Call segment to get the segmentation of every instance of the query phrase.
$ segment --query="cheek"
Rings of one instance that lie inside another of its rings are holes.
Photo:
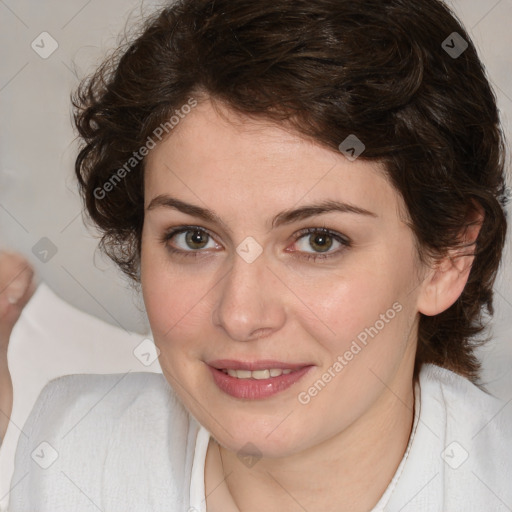
[[[143,292],[145,305],[149,320],[154,336],[160,340],[175,336],[175,331],[180,329],[182,325],[186,325],[197,313],[201,309],[200,305],[202,293],[194,285],[193,278],[186,280],[186,284],[183,279],[174,279],[167,273],[158,273],[156,267],[146,273],[143,283]]]
[[[386,313],[398,299],[399,294],[389,272],[385,272],[378,266],[364,268],[347,268],[315,280],[307,281],[295,285],[294,291],[307,307],[301,311],[306,314],[297,315],[302,325],[314,338],[319,340],[324,346],[337,350],[341,350],[368,327],[378,322],[380,327],[380,315]],[[394,316],[394,309],[388,316]]]
[[[199,339],[197,333],[204,330],[205,321],[208,317],[210,307],[208,290],[214,286],[214,280],[210,283],[204,275],[200,276],[191,272],[180,272],[164,259],[159,259],[153,255],[142,259],[141,266],[141,280],[142,290],[145,306],[155,343],[164,355],[181,351],[184,346],[189,351]]]
[[[371,257],[350,259],[344,268],[332,273],[328,279],[303,284],[296,293],[306,299],[312,311],[304,316],[296,315],[303,330],[322,347],[324,355],[321,360],[326,369],[339,362],[338,368],[344,376],[336,379],[340,387],[358,381],[361,373],[372,367],[377,374],[387,375],[397,366],[407,350],[410,331],[415,315],[414,308],[409,305],[414,271],[414,261],[404,258],[407,248],[402,247],[402,259],[398,260],[399,252],[376,253]]]

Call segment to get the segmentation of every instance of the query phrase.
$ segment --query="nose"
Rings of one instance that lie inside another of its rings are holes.
[[[269,267],[263,253],[252,263],[247,262],[237,254],[233,257],[233,264],[231,270],[217,288],[218,298],[214,307],[212,319],[215,326],[224,330],[231,339],[238,341],[248,341],[269,335],[278,330],[284,325],[286,317],[286,295],[284,286]]]

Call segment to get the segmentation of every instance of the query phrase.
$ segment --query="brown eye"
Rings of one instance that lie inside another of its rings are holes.
[[[299,256],[309,259],[326,259],[332,257],[339,256],[346,248],[350,247],[351,243],[349,239],[340,233],[334,232],[325,228],[307,228],[299,232],[296,237],[295,245],[297,249],[296,252],[303,253]]]
[[[189,255],[196,255],[196,253],[207,252],[202,249],[216,249],[219,247],[214,241],[211,235],[204,229],[197,227],[182,227],[170,231],[162,237],[162,242],[171,252],[180,253],[186,256]]]
[[[202,231],[198,230],[193,231],[191,230],[184,233],[186,234],[185,238],[185,242],[190,248],[195,249],[203,249],[207,243],[209,235]]]
[[[322,233],[313,234],[309,235],[309,238],[308,242],[312,248],[320,252],[325,252],[329,250],[332,246],[334,241],[330,235]]]

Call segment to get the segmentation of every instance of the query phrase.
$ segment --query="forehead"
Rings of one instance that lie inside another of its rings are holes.
[[[245,209],[285,208],[312,200],[342,200],[385,216],[396,215],[402,200],[386,178],[381,164],[360,159],[351,162],[344,155],[305,138],[280,125],[263,120],[244,117],[224,107],[205,101],[192,110],[172,131],[171,135],[150,152],[146,161],[145,191],[146,205],[157,194],[168,193],[194,203],[203,202],[229,211],[230,204],[239,209],[242,205]]]

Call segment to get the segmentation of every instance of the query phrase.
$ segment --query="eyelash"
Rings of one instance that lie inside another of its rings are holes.
[[[347,248],[351,247],[351,243],[348,238],[338,233],[325,228],[305,228],[294,234],[294,244],[303,237],[310,234],[324,234],[329,236],[341,244],[342,248],[326,254],[318,253],[314,254],[310,253],[302,253],[299,257],[308,261],[325,260],[337,256]],[[172,229],[164,234],[161,239],[161,243],[165,245],[168,251],[179,256],[195,258],[202,257],[202,250],[196,250],[186,251],[172,247],[168,243],[174,236],[191,231],[198,231],[205,234],[211,238],[213,238],[207,230],[198,226],[183,226],[181,227]]]

